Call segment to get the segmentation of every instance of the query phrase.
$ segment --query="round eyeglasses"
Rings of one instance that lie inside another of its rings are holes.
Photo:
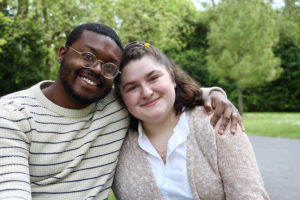
[[[112,79],[116,77],[121,72],[118,70],[119,68],[118,66],[112,63],[105,63],[101,60],[98,60],[96,56],[93,54],[89,52],[81,52],[69,46],[67,46],[65,47],[71,49],[80,55],[80,60],[82,63],[82,67],[87,68],[91,68],[95,66],[98,62],[98,61],[100,62],[101,72],[105,78]]]

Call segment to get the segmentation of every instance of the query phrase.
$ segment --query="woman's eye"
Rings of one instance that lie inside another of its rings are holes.
[[[132,87],[128,87],[126,90],[126,92],[128,92],[132,91],[138,87],[136,86],[130,86]]]
[[[159,76],[152,76],[151,78],[150,76],[150,81],[156,80],[158,77]]]

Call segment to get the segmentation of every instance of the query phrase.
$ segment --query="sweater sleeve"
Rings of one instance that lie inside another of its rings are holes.
[[[222,93],[227,97],[227,94],[226,93],[222,88],[218,87],[211,87],[207,88],[203,87],[201,89],[202,91],[203,99],[206,99],[212,91],[218,91]]]
[[[29,160],[29,142],[25,132],[30,130],[26,117],[22,115],[18,112],[11,111],[0,105],[0,177],[0,199],[25,199],[27,200],[31,199],[31,193],[30,180],[28,158]]]
[[[223,136],[217,133],[218,125],[214,130],[216,139],[217,149],[218,165],[219,169],[223,182],[225,194],[227,199],[235,200],[246,199],[257,199],[255,200],[270,199],[264,187],[263,181],[256,160],[255,155],[249,140],[246,134],[241,131],[240,127],[238,127],[236,134],[232,136],[228,126]]]

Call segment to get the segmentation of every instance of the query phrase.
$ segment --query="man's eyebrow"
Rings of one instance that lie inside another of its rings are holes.
[[[96,57],[98,56],[95,55],[97,51],[94,47],[87,45],[85,45],[83,46],[89,48]],[[109,62],[117,62],[119,61],[114,58],[111,58]],[[97,57],[97,59],[98,59],[98,58]]]
[[[87,45],[85,45],[83,46],[89,48],[94,54],[96,51],[96,49],[91,46]]]

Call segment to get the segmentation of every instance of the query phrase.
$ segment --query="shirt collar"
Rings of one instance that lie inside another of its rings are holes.
[[[179,145],[187,141],[187,138],[189,134],[189,124],[188,126],[189,121],[189,117],[190,113],[188,112],[183,112],[180,116],[179,120],[175,127],[172,135],[169,140],[168,145],[168,151],[172,151]],[[138,143],[141,148],[146,151],[150,153],[155,154],[153,151],[154,150],[152,145],[147,136],[144,132],[142,125],[142,124],[139,120],[138,127],[138,135],[139,133],[138,139]]]

